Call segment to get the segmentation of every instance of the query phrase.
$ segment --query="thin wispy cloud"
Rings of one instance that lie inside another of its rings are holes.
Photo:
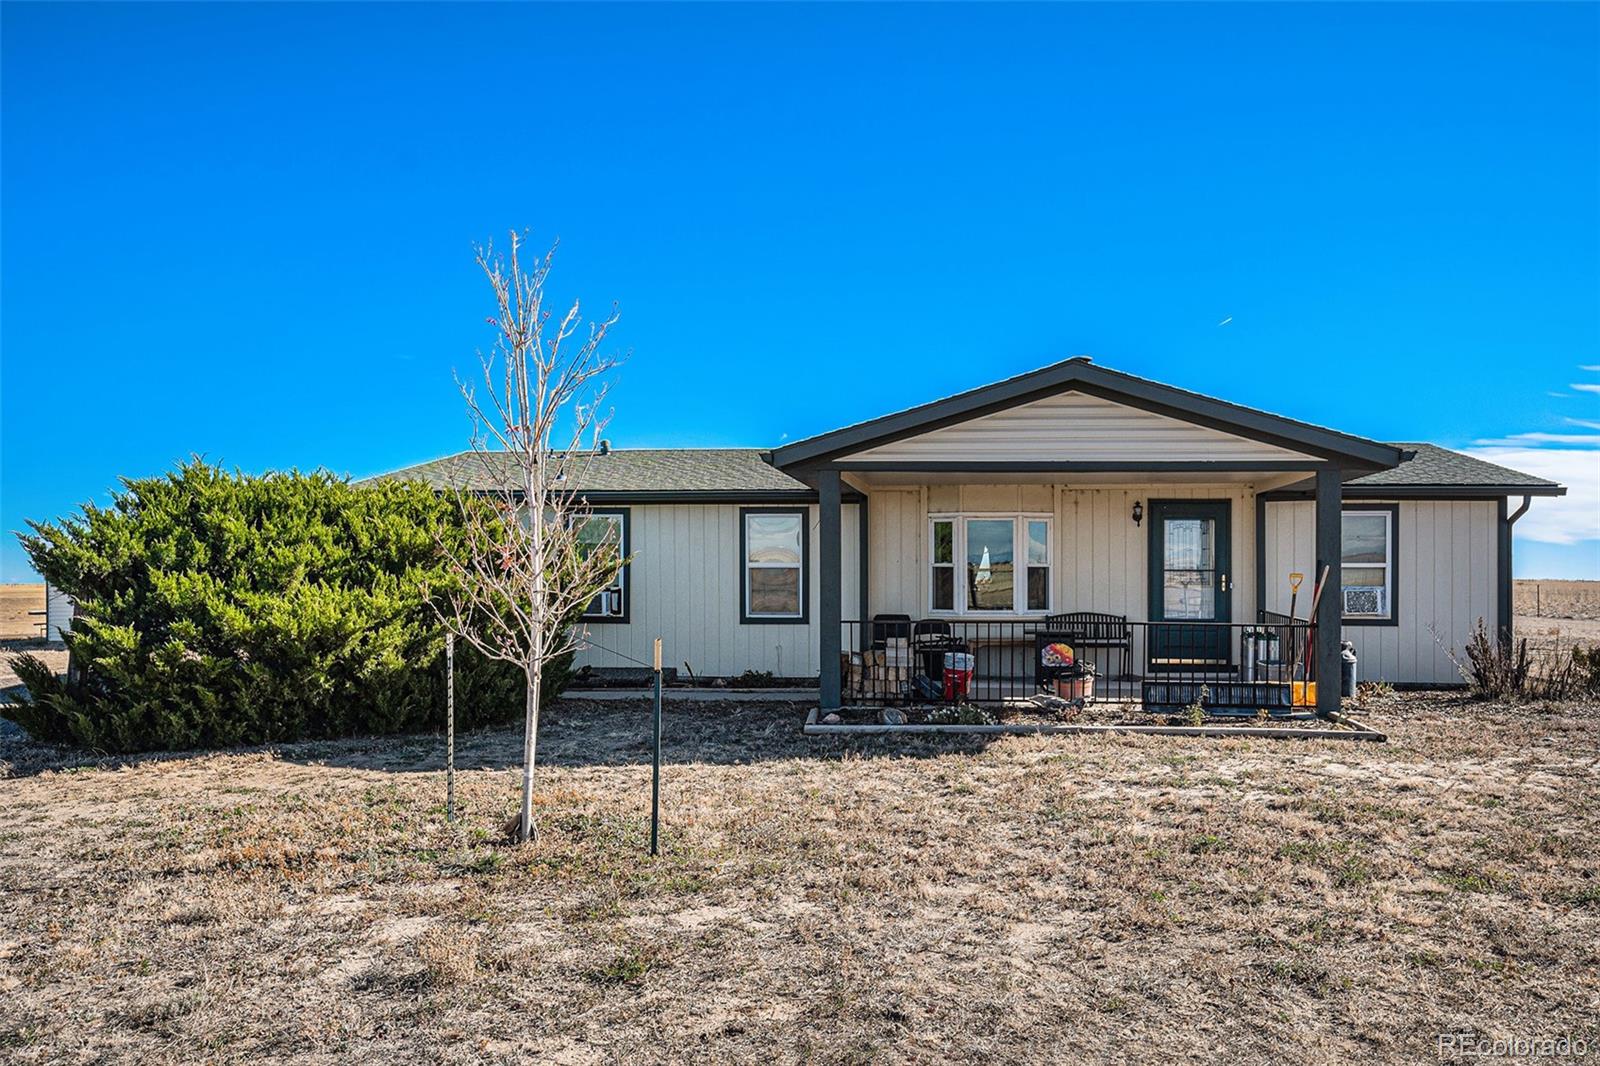
[[[1519,445],[1509,440],[1463,450],[1468,454],[1489,462],[1558,482],[1568,488],[1567,497],[1535,498],[1530,510],[1515,526],[1517,538],[1560,545],[1600,540],[1600,458],[1593,447],[1541,446],[1542,442],[1530,441]]]
[[[1553,480],[1568,487],[1567,497],[1537,499],[1528,513],[1516,526],[1517,538],[1561,545],[1600,540],[1600,419],[1563,416],[1557,421],[1571,431],[1529,431],[1476,440],[1466,452],[1486,461]],[[1548,395],[1557,399],[1586,401],[1600,391],[1600,382],[1580,382],[1569,384],[1570,392],[1550,391]],[[1600,365],[1583,365],[1578,368],[1585,373],[1600,373]]]
[[[1473,442],[1475,446],[1486,447],[1517,447],[1542,444],[1558,444],[1600,448],[1600,435],[1586,434],[1560,434],[1544,432],[1527,432],[1509,435],[1503,438],[1480,439]]]

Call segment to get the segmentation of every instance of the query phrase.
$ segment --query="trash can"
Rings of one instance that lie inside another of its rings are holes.
[[[942,662],[943,696],[945,700],[952,701],[968,695],[975,668],[975,656],[968,652],[952,651],[944,653]]]

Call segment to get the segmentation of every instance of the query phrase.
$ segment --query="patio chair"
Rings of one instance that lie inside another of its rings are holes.
[[[955,638],[950,622],[942,619],[924,619],[913,623],[911,630],[911,648],[921,666],[921,672],[936,681],[942,680],[943,670],[943,657],[946,652],[970,652],[967,642]]]
[[[911,635],[911,617],[906,614],[877,614],[872,617],[870,624],[870,649],[875,650],[885,649],[890,638],[900,638],[909,639]]]
[[[1132,630],[1126,616],[1095,612],[1073,612],[1048,615],[1045,622],[1047,628],[1054,631],[1071,632],[1076,638],[1073,646],[1080,649],[1113,649],[1119,653],[1119,676],[1127,676],[1128,659],[1132,650]]]

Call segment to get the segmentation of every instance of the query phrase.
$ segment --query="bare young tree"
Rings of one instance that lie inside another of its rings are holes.
[[[455,489],[465,524],[460,543],[444,545],[452,586],[442,595],[444,623],[486,657],[515,664],[525,675],[525,736],[518,840],[527,842],[534,833],[532,802],[540,698],[547,666],[573,649],[580,636],[572,623],[585,606],[612,583],[623,561],[615,541],[597,540],[585,526],[589,508],[577,491],[610,413],[602,410],[617,359],[600,351],[618,317],[615,305],[607,318],[583,325],[576,300],[559,319],[546,305],[545,287],[556,247],[525,268],[520,258],[525,238],[513,231],[504,258],[489,245],[478,248],[476,260],[494,290],[498,310],[487,322],[497,330],[493,347],[479,352],[483,381],[477,389],[457,378],[473,424],[472,453],[481,478]]]

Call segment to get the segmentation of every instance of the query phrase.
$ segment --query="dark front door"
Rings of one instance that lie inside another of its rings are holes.
[[[1231,621],[1230,503],[1226,501],[1151,501],[1149,560],[1149,653],[1152,669],[1168,671],[1214,670],[1227,667],[1229,660],[1229,628],[1217,624]]]

